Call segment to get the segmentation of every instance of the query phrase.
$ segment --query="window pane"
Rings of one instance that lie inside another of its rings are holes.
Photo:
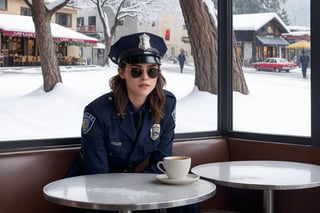
[[[94,25],[95,27],[96,23],[96,16],[90,16],[88,19],[88,24],[90,25]]]
[[[40,67],[24,65],[17,67],[4,67],[5,72],[0,72],[0,117],[5,121],[0,132],[0,141],[32,139],[80,137],[83,109],[89,102],[103,94],[110,91],[108,80],[117,73],[117,66],[103,67],[105,53],[101,44],[97,48],[89,46],[66,46],[62,43],[57,43],[56,48],[57,55],[62,62],[60,68],[63,84],[58,84],[49,94],[43,91],[43,79]],[[175,15],[176,10],[180,8],[177,0],[178,7],[171,7],[174,11],[163,10],[157,19],[150,20],[142,25],[137,18],[128,16],[124,19],[124,25],[118,26],[112,42],[127,34],[145,31],[159,35],[165,39],[166,35],[170,39],[166,41],[167,51],[162,60],[161,71],[167,80],[166,89],[174,93],[177,99],[176,118],[176,133],[184,133],[210,131],[217,130],[217,95],[205,91],[201,91],[194,85],[196,80],[194,57],[190,43],[190,38],[181,11]],[[95,32],[104,32],[96,7],[89,12],[81,15],[78,20],[78,26],[84,26],[95,25]],[[12,51],[19,43],[22,48],[30,44],[30,49],[35,49],[36,40],[28,43],[28,39],[1,35],[2,46]],[[56,23],[63,24],[69,23],[72,17],[65,13],[56,13]],[[81,51],[81,56],[87,59],[88,66],[71,62],[66,63],[69,58],[77,59],[79,47]],[[179,52],[184,52],[186,59],[182,73],[178,61]],[[215,46],[205,40],[202,46]],[[212,56],[208,55],[205,61],[212,61]],[[103,44],[104,38],[99,36],[99,42]],[[212,76],[207,82],[214,81]],[[111,18],[109,25],[114,24]],[[201,36],[195,38],[200,41]]]
[[[6,10],[7,8],[7,0],[0,0],[0,10]]]
[[[286,135],[311,136],[310,76],[311,74],[310,59],[310,54],[311,50],[309,45],[310,39],[310,0],[287,0],[285,4],[281,3],[279,8],[273,8],[266,4],[261,4],[261,1],[255,0],[248,4],[249,0],[233,0],[233,25],[237,41],[238,51],[242,60],[245,79],[247,85],[250,93],[247,96],[234,91],[233,100],[233,130],[238,131],[261,133]],[[305,77],[302,71],[302,62],[306,60],[307,69]],[[299,41],[304,41],[302,45],[293,46]],[[297,16],[297,14],[305,14],[302,16]],[[308,57],[300,57],[304,54]]]
[[[56,23],[61,25],[64,26],[71,27],[71,21],[72,17],[71,14],[63,13],[56,13]]]
[[[21,15],[26,16],[32,16],[32,14],[30,8],[22,7],[21,6],[20,13]]]

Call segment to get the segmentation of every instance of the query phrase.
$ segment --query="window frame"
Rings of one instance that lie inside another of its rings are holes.
[[[233,33],[232,28],[232,19],[233,15],[232,8],[232,0],[226,0],[222,1],[220,0],[218,4],[218,27],[219,31],[218,33],[220,40],[218,43],[219,65],[219,82],[222,86],[219,86],[219,114],[221,118],[218,123],[218,125],[221,130],[223,137],[244,139],[251,140],[256,140],[268,142],[273,142],[293,144],[303,145],[320,146],[320,132],[317,128],[320,124],[320,111],[314,110],[320,108],[320,91],[320,79],[320,72],[312,72],[311,81],[311,137],[289,136],[283,135],[261,134],[250,132],[243,132],[233,131],[232,126],[232,119],[233,121],[232,110],[233,103],[232,99],[233,95],[232,88],[232,60],[227,60],[232,58],[232,37]],[[315,17],[320,8],[320,3],[315,0],[310,0],[311,7],[310,10],[312,35],[311,33],[311,40],[312,46],[311,57],[316,58],[319,54],[319,45],[320,41],[316,39],[314,35],[319,35],[318,28],[320,21]],[[313,70],[318,70],[320,63],[316,60],[311,60],[311,66]]]

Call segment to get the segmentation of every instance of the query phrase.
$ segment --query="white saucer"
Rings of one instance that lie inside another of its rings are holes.
[[[181,179],[171,179],[165,174],[159,174],[161,175],[156,175],[156,179],[163,183],[167,184],[176,185],[183,185],[190,184],[196,181],[200,178],[200,176],[193,174],[188,174],[185,178]]]

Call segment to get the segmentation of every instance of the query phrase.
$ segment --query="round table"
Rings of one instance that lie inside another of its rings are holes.
[[[134,210],[144,210],[168,208],[182,206],[197,203],[205,200],[215,195],[216,187],[213,183],[201,179],[193,183],[186,185],[167,185],[159,182],[156,178],[156,174],[134,173],[109,173],[107,174],[101,174],[72,177],[54,181],[46,185],[43,189],[44,196],[49,201],[62,205],[88,209],[115,210],[128,213]]]
[[[222,162],[205,164],[197,166],[191,169],[192,172],[204,178],[212,180],[215,183],[220,185],[238,188],[262,190],[264,191],[264,213],[273,213],[273,190],[285,190],[309,188],[320,186],[320,166],[311,164],[285,161],[230,161],[228,162]]]

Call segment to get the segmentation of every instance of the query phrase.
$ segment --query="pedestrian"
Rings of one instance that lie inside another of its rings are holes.
[[[160,70],[161,60],[167,49],[164,40],[160,37],[156,35],[148,33],[137,33],[122,37],[112,46],[108,57],[118,66],[118,73],[109,80],[111,91],[99,97],[87,105],[84,110],[83,120],[81,134],[81,146],[80,157],[77,163],[74,164],[69,171],[68,176],[72,176],[84,174],[110,173],[121,172],[135,172],[136,167],[145,160],[148,159],[148,165],[144,168],[144,172],[149,173],[161,173],[156,166],[157,162],[162,160],[164,157],[172,155],[172,145],[174,137],[176,97],[170,92],[162,88],[165,86],[166,81]],[[200,212],[198,203],[187,206],[167,209],[167,212],[185,212],[196,213]],[[96,212],[93,209],[89,212]]]
[[[180,73],[183,73],[183,70],[186,59],[185,53],[184,49],[181,49],[180,52],[179,56],[178,54],[178,58],[180,69]]]
[[[302,51],[302,55],[300,57],[300,63],[301,65],[303,78],[307,78],[307,68],[309,64],[309,56],[305,54],[305,51]]]

